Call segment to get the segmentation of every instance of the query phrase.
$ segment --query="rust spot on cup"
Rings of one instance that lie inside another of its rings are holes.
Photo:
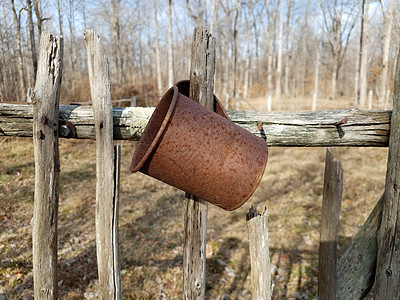
[[[215,113],[207,109],[189,98],[189,81],[181,81],[168,90],[157,106],[147,125],[134,153],[130,168],[131,172],[139,171],[192,194],[227,210],[232,210],[241,206],[252,195],[262,178],[267,161],[268,153],[267,145],[263,139],[254,135],[230,121],[219,100],[215,97]]]

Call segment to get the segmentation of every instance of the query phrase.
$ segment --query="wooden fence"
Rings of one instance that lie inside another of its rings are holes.
[[[122,299],[118,252],[118,218],[120,149],[113,146],[113,140],[139,140],[154,108],[112,108],[108,63],[99,39],[93,31],[84,31],[88,56],[89,76],[93,106],[58,106],[62,71],[63,40],[44,31],[41,37],[39,66],[36,86],[32,96],[32,105],[0,104],[0,136],[33,137],[35,157],[35,196],[33,227],[33,251],[34,291],[36,299],[57,299],[57,224],[59,185],[59,169],[58,138],[96,139],[97,172],[96,195],[96,240],[100,293],[102,299]],[[328,146],[356,146],[389,147],[389,157],[385,190],[373,211],[343,256],[336,262],[337,229],[339,222],[343,173],[340,163],[333,161],[331,150],[327,149],[321,231],[319,275],[319,299],[359,299],[364,297],[375,283],[375,299],[400,299],[400,249],[399,245],[400,217],[400,116],[398,105],[400,100],[399,63],[396,74],[393,111],[365,111],[356,109],[295,113],[280,113],[227,111],[231,120],[251,132],[264,138],[269,146],[292,146],[305,147]],[[205,288],[205,252],[207,225],[207,204],[187,194],[185,208],[184,299],[203,299]],[[253,299],[269,299],[272,293],[270,279],[267,222],[267,212],[260,214],[252,207],[247,217],[251,265]],[[212,109],[212,100],[215,52],[215,41],[205,28],[196,28],[193,40],[191,78],[192,86],[191,97]]]

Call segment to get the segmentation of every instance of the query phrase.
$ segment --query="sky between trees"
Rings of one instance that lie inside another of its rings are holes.
[[[26,101],[27,90],[34,87],[40,32],[44,30],[64,37],[64,64],[61,103],[88,101],[90,97],[83,29],[94,29],[101,38],[109,58],[113,95],[113,99],[126,98],[135,95],[152,95],[156,98],[164,93],[173,82],[189,77],[190,52],[193,30],[196,25],[208,26],[216,41],[216,63],[215,92],[228,108],[235,109],[240,100],[255,97],[264,97],[269,110],[274,110],[275,105],[283,96],[295,99],[306,97],[314,100],[309,108],[317,109],[317,99],[324,97],[334,100],[341,96],[353,99],[354,105],[366,108],[368,104],[367,97],[373,97],[374,107],[384,108],[389,99],[393,87],[394,71],[399,41],[399,0],[374,1],[370,0],[204,0],[135,0],[83,0],[0,0],[0,101]],[[142,105],[155,105],[150,101],[144,101]]]

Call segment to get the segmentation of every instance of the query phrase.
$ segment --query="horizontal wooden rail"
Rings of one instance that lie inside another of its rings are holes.
[[[264,112],[242,111],[228,111],[229,116],[233,122],[251,132],[266,139],[269,146],[286,146],[307,147],[330,146],[362,146],[387,147],[391,115],[391,111],[375,110],[362,110],[354,109],[308,112]],[[95,139],[94,117],[92,107],[71,105],[69,106],[60,106],[59,112],[60,116],[60,137],[87,139]],[[154,109],[138,107],[118,108],[113,108],[114,140],[139,140]],[[32,126],[33,110],[31,105],[0,104],[0,136],[13,136],[28,137],[32,136]],[[260,121],[263,126],[260,131],[257,125]]]

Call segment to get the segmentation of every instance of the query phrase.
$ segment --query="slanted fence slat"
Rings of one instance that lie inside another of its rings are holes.
[[[57,264],[57,236],[59,189],[59,179],[60,167],[58,133],[59,99],[61,83],[63,50],[63,38],[56,37],[47,32],[43,32],[40,41],[39,61],[36,84],[32,98],[33,106],[33,137],[35,164],[35,182],[32,238],[33,246],[33,267],[35,299],[58,299]]]

